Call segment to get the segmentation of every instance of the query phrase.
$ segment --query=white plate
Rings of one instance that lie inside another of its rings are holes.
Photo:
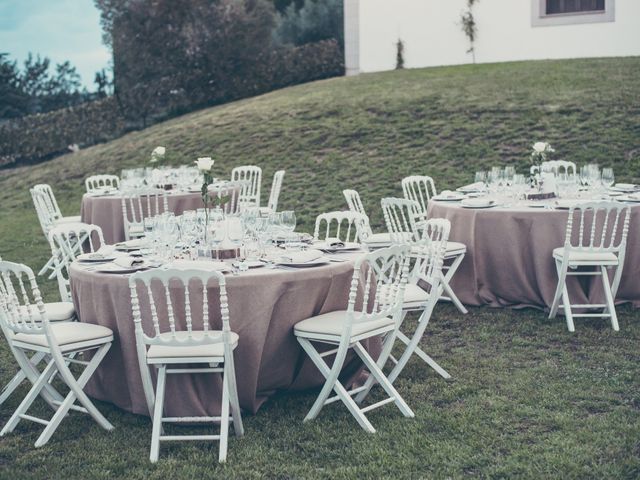
[[[498,205],[496,201],[491,200],[486,203],[482,203],[478,202],[479,203],[464,201],[461,202],[461,206],[465,208],[476,209],[483,209],[496,207]]]
[[[357,243],[352,242],[348,242],[343,245],[345,246],[332,246],[325,243],[320,242],[313,245],[313,247],[325,252],[335,253],[340,252],[348,252],[357,251],[361,250],[361,245]]]
[[[115,260],[115,256],[111,255],[104,255],[97,253],[87,253],[79,255],[76,259],[82,263],[103,263],[110,262]]]
[[[250,261],[240,262],[235,262],[234,261],[233,266],[237,268],[241,268],[241,264],[244,263],[244,267],[245,266],[250,269],[265,267],[267,265],[263,262],[258,260],[252,261],[254,260]]]
[[[452,202],[464,200],[467,197],[464,195],[460,195],[456,196],[436,196],[432,197],[433,200],[438,201],[450,201]]]
[[[146,264],[137,265],[129,267],[123,267],[113,263],[109,263],[100,266],[95,270],[101,273],[106,273],[123,274],[132,273],[150,268],[150,266]]]
[[[317,266],[326,265],[330,263],[328,259],[324,258],[320,258],[315,260],[307,262],[300,263],[290,262],[276,262],[276,265],[285,267],[300,268],[314,267]]]
[[[622,197],[618,197],[617,200],[626,202],[635,203],[640,203],[640,197],[630,196],[626,196]]]
[[[115,244],[115,249],[121,251],[126,251],[139,250],[148,247],[148,241],[139,239],[135,239],[126,241]]]
[[[633,184],[618,183],[610,188],[611,190],[629,193],[638,190],[638,186]]]
[[[532,203],[527,203],[527,207],[532,208],[544,208],[548,205],[543,203],[542,203],[530,202]]]

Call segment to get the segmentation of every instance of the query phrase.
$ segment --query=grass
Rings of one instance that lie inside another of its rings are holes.
[[[328,406],[317,422],[301,423],[317,392],[276,396],[253,417],[246,416],[246,437],[231,440],[229,460],[223,467],[216,464],[216,445],[181,444],[164,447],[158,465],[147,463],[151,427],[148,419],[98,404],[117,429],[107,434],[85,417],[71,414],[45,448],[32,448],[41,427],[25,423],[13,434],[0,440],[0,478],[353,478],[459,478],[465,476],[492,478],[640,478],[640,329],[638,312],[628,307],[619,308],[621,331],[615,334],[603,320],[579,321],[576,334],[568,334],[562,320],[548,321],[542,311],[476,308],[464,317],[446,303],[438,307],[423,343],[425,349],[454,375],[446,382],[414,359],[396,385],[417,415],[413,420],[405,419],[390,405],[369,415],[379,433],[365,436],[341,405]],[[39,268],[48,256],[27,189],[38,181],[52,184],[65,214],[77,214],[85,176],[96,172],[117,173],[123,168],[143,165],[156,145],[165,145],[177,165],[205,155],[216,158],[216,176],[226,176],[236,164],[259,164],[264,170],[266,187],[276,169],[287,169],[280,207],[298,212],[302,229],[309,230],[318,212],[345,208],[341,190],[350,186],[359,190],[376,226],[383,222],[378,207],[380,197],[400,194],[399,180],[408,173],[432,174],[440,190],[471,181],[474,170],[512,163],[522,170],[527,166],[527,151],[534,140],[550,141],[562,158],[614,167],[620,181],[640,181],[640,58],[519,63],[412,70],[329,80],[292,88],[191,114],[45,164],[0,171],[0,255]],[[13,373],[13,362],[4,342],[0,346],[0,383],[6,382]],[[5,423],[26,388],[0,408],[0,423]],[[56,295],[55,284],[42,281],[43,290],[52,301]]]

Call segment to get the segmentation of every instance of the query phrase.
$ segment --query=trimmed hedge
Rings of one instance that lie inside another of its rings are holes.
[[[0,167],[43,160],[68,152],[70,145],[75,144],[81,147],[85,147],[116,138],[125,132],[125,123],[115,99],[111,97],[106,99],[85,103],[77,106],[46,113],[22,117],[0,124]]]
[[[69,145],[76,144],[82,148],[117,138],[129,130],[144,126],[127,115],[123,115],[115,96],[61,110],[19,118],[0,124],[0,167],[45,160],[69,152]],[[202,107],[210,106],[268,92],[275,89],[316,80],[343,75],[344,71],[343,54],[336,40],[327,40],[292,48],[274,50],[254,68],[251,78],[230,74],[224,80],[224,87],[201,92],[206,101],[195,103],[185,102],[177,108],[169,108],[150,117],[151,121],[158,121]],[[125,98],[121,98],[123,106],[127,108]]]

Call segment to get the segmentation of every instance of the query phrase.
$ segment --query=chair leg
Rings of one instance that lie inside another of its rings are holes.
[[[552,303],[549,315],[549,319],[553,319],[557,315],[557,311],[560,304],[560,300],[562,296],[567,274],[568,264],[561,262],[556,259],[555,261],[558,274],[558,282]]]
[[[229,384],[230,380],[226,366],[223,375],[223,382],[222,403],[220,425],[219,463],[226,462],[228,443],[229,417]]]
[[[34,383],[28,394],[24,398],[9,420],[0,432],[0,436],[3,436],[13,431],[21,419],[21,416],[25,414],[47,383],[48,379],[56,372],[56,364],[54,360],[51,360],[45,368],[38,379]]]
[[[30,358],[27,355],[22,349],[12,348],[14,356],[22,371],[32,384],[35,384],[41,376],[41,372],[35,367],[39,362],[46,357],[46,354],[39,352],[35,354]],[[51,380],[55,377],[55,373],[50,376],[49,380],[44,386],[40,393],[40,395],[51,408],[56,412],[59,406],[54,402],[63,402],[63,396],[50,384]]]
[[[573,315],[572,313],[570,300],[567,286],[565,281],[563,285],[562,295],[563,307],[566,319],[567,326],[569,332],[575,332],[575,328],[573,320]]]
[[[449,380],[452,376],[445,370],[416,344],[412,353],[414,353],[432,368],[442,377]],[[398,333],[398,337],[407,347],[406,351],[408,351],[411,346],[411,340],[404,333],[399,331]],[[403,365],[395,376],[393,371],[388,377],[391,383],[393,383],[403,368],[405,367]],[[403,357],[396,363],[399,364]],[[395,366],[394,371],[399,367]]]
[[[334,369],[330,369],[323,359],[307,339],[298,337],[299,342],[310,358],[326,379],[325,384],[312,409],[305,418],[305,422],[316,417],[323,405],[333,389],[357,421],[361,428],[370,433],[375,433],[375,429],[360,409],[343,385],[339,382],[334,370],[335,368],[339,374],[344,359],[334,361]],[[335,364],[339,361],[340,367]],[[328,392],[324,391],[328,388]]]
[[[383,342],[382,349],[377,361],[377,365],[382,370],[390,358],[397,365],[397,360],[390,354],[395,344],[396,336],[396,330],[387,333],[383,338]],[[369,375],[363,386],[363,390],[354,397],[355,402],[359,404],[366,398],[376,382],[375,376]],[[403,323],[406,317],[407,312],[403,310],[398,326],[398,330]]]
[[[160,437],[162,425],[162,416],[165,390],[166,374],[166,365],[161,365],[158,370],[157,386],[156,391],[153,417],[152,438],[150,454],[150,461],[153,463],[157,462],[159,457]]]
[[[0,395],[0,405],[2,405],[19,386],[26,378],[26,376],[22,370],[19,370],[9,382],[4,386]]]
[[[469,312],[466,308],[458,298],[450,286],[450,282],[459,267],[465,256],[465,254],[461,254],[456,256],[454,261],[449,267],[447,272],[444,276],[441,283],[441,290],[440,294],[442,294],[443,289],[447,295],[462,314],[466,314]]]
[[[233,354],[231,354],[229,359],[225,359],[225,365],[229,379],[229,385],[228,383],[230,404],[234,427],[235,436],[244,436],[244,430],[240,406],[236,381],[235,368]]]
[[[608,310],[610,315],[611,323],[612,327],[614,331],[619,331],[619,326],[616,312],[615,307],[614,299],[608,277],[607,270],[605,266],[601,266],[601,277],[606,300]]]
[[[358,341],[354,347],[356,351],[367,367],[372,375],[376,376],[377,381],[383,388],[389,397],[394,399],[394,403],[398,407],[405,417],[416,417],[413,412],[377,365],[375,361],[371,357],[363,346]]]

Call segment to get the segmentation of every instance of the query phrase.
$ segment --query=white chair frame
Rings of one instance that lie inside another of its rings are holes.
[[[549,171],[555,174],[560,174],[564,169],[564,173],[576,175],[576,165],[574,162],[562,160],[550,160],[548,161],[542,162],[541,166],[543,172]],[[537,173],[539,169],[539,165],[535,165],[529,168],[531,174]]]
[[[90,193],[96,190],[102,190],[100,189],[110,188],[115,190],[119,190],[120,186],[120,180],[117,175],[102,174],[98,175],[94,175],[89,177],[85,179],[85,185],[87,193]]]
[[[0,261],[0,274],[3,278],[3,288],[0,294],[0,324],[10,343],[11,349],[24,374],[33,386],[0,432],[0,437],[12,432],[22,419],[45,425],[45,429],[36,441],[35,446],[40,447],[46,444],[70,410],[90,414],[100,426],[110,431],[114,428],[98,410],[84,392],[84,387],[97,368],[109,349],[113,340],[113,334],[65,345],[64,351],[60,346],[51,327],[34,274],[28,266],[10,262]],[[54,411],[54,414],[49,421],[26,414],[33,403],[40,395]],[[50,383],[56,374],[65,383],[70,390],[64,398]],[[45,335],[46,345],[32,343],[25,339],[18,338],[17,334],[29,335]],[[81,375],[76,379],[68,368],[69,362],[85,366]],[[95,351],[90,361],[79,360],[75,358],[79,352]],[[46,367],[41,371],[37,370],[37,365],[42,359],[46,360]],[[87,324],[77,324],[79,329],[91,327]],[[28,280],[29,288],[25,287],[24,276]],[[14,289],[13,282],[17,283],[19,292]]]
[[[386,359],[394,343],[402,312],[402,305],[405,285],[408,277],[408,246],[394,246],[366,254],[356,261],[350,289],[349,300],[340,335],[326,335],[318,333],[306,333],[294,330],[297,340],[326,380],[316,400],[304,420],[308,421],[316,418],[323,407],[336,401],[342,401],[363,429],[374,434],[375,429],[365,415],[369,411],[393,402],[405,417],[415,417],[413,412],[383,373],[379,364],[371,357],[362,344],[362,340],[386,334],[381,356]],[[347,353],[352,348],[371,373],[369,382],[363,386],[347,390],[338,379],[344,365]],[[374,381],[380,385],[387,394],[386,398],[363,408],[354,400],[353,396],[370,390]],[[393,325],[368,331],[358,335],[352,335],[353,326],[361,323],[378,321],[386,318],[393,318]],[[314,347],[314,343],[335,346],[330,350],[320,352]],[[323,359],[331,355],[336,355],[331,366]],[[330,397],[332,390],[336,395]]]
[[[257,166],[240,166],[232,169],[231,180],[234,181],[242,181],[246,182],[240,195],[240,202],[243,207],[260,207],[261,184],[262,174],[262,169]]]
[[[229,422],[233,422],[235,434],[241,437],[244,433],[236,383],[232,341],[229,314],[225,279],[222,273],[193,270],[153,270],[132,275],[129,281],[139,363],[147,405],[153,421],[150,461],[158,461],[161,441],[219,440],[219,462],[225,462],[227,455]],[[223,382],[221,416],[179,417],[164,417],[163,412],[166,378],[170,374],[188,374],[193,373],[221,373]],[[190,347],[223,344],[223,355],[200,357],[187,356],[183,357],[149,358],[147,348],[155,346]],[[162,423],[185,423],[220,422],[220,435],[163,435]],[[208,285],[214,283],[219,289],[222,330],[211,330],[209,323]],[[186,332],[176,325],[176,314],[170,291],[170,282],[172,287],[184,292],[184,317]],[[192,299],[195,286],[198,282],[201,286],[202,304],[202,329],[195,330],[192,317]],[[141,305],[138,290],[146,292],[153,329],[149,335],[143,330]],[[161,319],[168,324],[168,331],[162,332],[161,322],[156,309],[156,299],[161,297],[166,301],[168,319]],[[154,394],[150,371],[151,366],[158,370],[156,390]],[[186,364],[207,364],[207,367],[179,366]],[[151,284],[164,287],[154,291]]]
[[[338,239],[344,242],[361,243],[362,236],[366,235],[366,228],[368,225],[368,221],[367,217],[355,212],[349,211],[334,211],[321,214],[316,218],[314,233],[314,241],[322,241],[332,239]]]
[[[418,214],[426,220],[427,214],[428,203],[432,197],[437,195],[437,193],[433,179],[429,176],[410,176],[403,178],[402,183],[403,195],[405,199],[417,202],[419,206]]]
[[[422,237],[426,219],[422,216],[420,204],[412,200],[397,198],[382,198],[381,203],[386,224],[394,244],[408,244],[419,249],[420,241]],[[461,313],[465,314],[469,312],[456,295],[450,285],[452,279],[463,260],[466,254],[466,249],[458,251],[445,252],[445,261],[451,260],[451,264],[442,266],[446,272],[440,283],[440,299],[451,301]]]
[[[125,238],[127,240],[144,237],[144,219],[151,216],[155,216],[169,211],[167,192],[165,190],[153,190],[124,194],[121,198],[121,202],[123,218]],[[137,232],[130,231],[135,227],[139,228]]]
[[[69,272],[71,263],[75,260],[78,255],[84,252],[89,253],[95,252],[105,244],[102,230],[99,226],[90,224],[62,224],[51,229],[49,232],[48,238],[54,262],[54,269],[62,301],[72,302],[70,287]]]
[[[285,174],[285,170],[278,170],[274,175],[267,207],[268,211],[273,213],[277,212],[278,204],[284,176]]]
[[[370,225],[370,221],[365,210],[359,194],[356,190],[348,189],[343,190],[343,194],[346,200],[349,210],[364,215],[366,219],[366,224],[363,228],[363,233],[361,236],[362,242],[374,242],[377,246],[367,245],[369,249],[384,248],[391,246],[390,234],[388,232],[384,233],[374,233]]]
[[[549,314],[550,319],[554,318],[561,307],[564,311],[569,332],[575,332],[574,317],[589,317],[610,318],[613,330],[618,331],[619,327],[615,306],[615,300],[623,269],[630,218],[630,207],[620,202],[585,202],[572,207],[569,212],[565,241],[561,258],[554,255],[558,276],[558,283]],[[600,276],[605,294],[605,304],[571,304],[566,283],[568,276]],[[589,255],[612,253],[617,260],[589,259]],[[572,308],[591,309],[602,309],[602,313],[574,313]],[[607,268],[614,268],[613,282],[609,281]],[[591,271],[577,270],[581,267],[594,267]],[[591,221],[591,228],[585,228],[585,221]],[[571,259],[572,252],[576,258]],[[585,219],[587,213],[591,214]],[[581,253],[583,258],[579,258]]]

